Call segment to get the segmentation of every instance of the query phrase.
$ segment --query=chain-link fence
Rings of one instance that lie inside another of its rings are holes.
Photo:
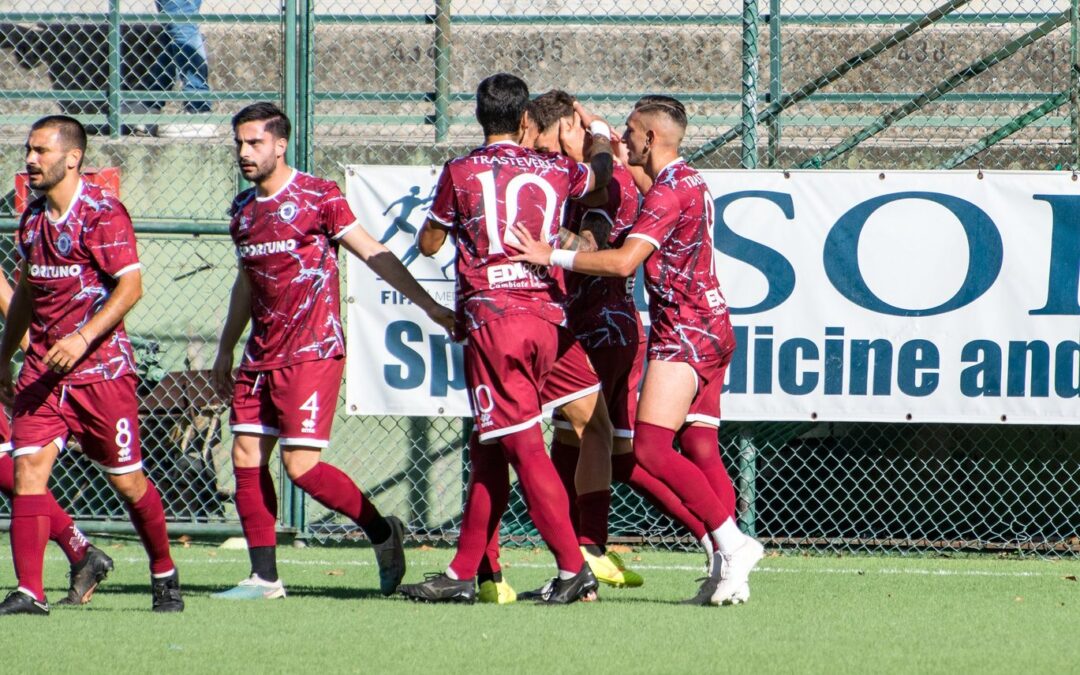
[[[240,184],[231,155],[228,119],[245,101],[280,101],[295,123],[290,155],[294,165],[341,181],[346,163],[438,165],[481,139],[472,115],[474,85],[485,75],[504,69],[525,77],[534,92],[563,87],[616,123],[642,93],[670,93],[687,102],[692,120],[685,151],[700,167],[951,168],[1051,169],[1077,166],[1079,120],[1077,0],[884,0],[876,3],[815,0],[604,2],[586,7],[557,0],[322,0],[0,0],[0,174],[10,181],[0,208],[0,225],[11,231],[24,194],[17,188],[27,124],[43,114],[62,111],[78,116],[93,131],[87,165],[119,168],[121,193],[139,232],[147,294],[128,322],[141,361],[144,452],[173,522],[236,528],[226,413],[207,380],[236,264],[224,229],[227,204]],[[773,544],[834,549],[1013,549],[1078,552],[1077,463],[1080,427],[762,423],[725,425],[720,432],[725,461],[737,485],[742,526]],[[342,404],[327,459],[348,471],[385,510],[405,517],[417,538],[454,538],[467,474],[464,420],[347,416]],[[120,504],[77,451],[63,455],[53,486],[79,519],[123,519]],[[613,536],[673,547],[685,534],[622,486],[616,486],[611,526]],[[352,526],[283,485],[281,521],[323,539],[352,534]],[[503,530],[511,541],[538,542],[517,496]]]

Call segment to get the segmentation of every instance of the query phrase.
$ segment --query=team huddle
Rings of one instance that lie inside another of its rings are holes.
[[[479,83],[475,112],[486,137],[483,146],[444,165],[427,220],[416,235],[419,252],[433,256],[449,237],[456,248],[457,306],[453,311],[436,303],[389,250],[361,228],[336,184],[292,169],[285,162],[290,120],[274,104],[251,104],[232,118],[239,170],[255,186],[238,194],[229,212],[238,265],[212,378],[219,395],[231,401],[235,502],[251,560],[251,576],[212,597],[230,600],[285,598],[275,559],[277,498],[268,463],[277,444],[289,479],[319,503],[351,519],[373,543],[382,593],[428,602],[513,602],[521,598],[555,605],[595,599],[599,582],[618,587],[640,586],[644,580],[606,547],[612,480],[625,483],[697,537],[707,555],[708,574],[688,604],[736,605],[749,599],[749,576],[764,550],[734,524],[735,492],[718,450],[720,391],[736,343],[712,262],[713,203],[702,178],[677,154],[688,120],[680,101],[651,95],[636,102],[621,139],[565,92],[551,91],[531,100],[525,81],[500,73]],[[0,395],[13,411],[10,434],[0,414],[0,490],[12,499],[11,545],[18,585],[0,605],[0,614],[49,614],[42,580],[44,549],[50,539],[61,545],[72,567],[66,604],[86,604],[114,563],[86,540],[47,489],[51,467],[71,434],[123,499],[150,560],[153,611],[181,611],[184,606],[159,493],[142,471],[133,357],[122,320],[141,295],[141,274],[131,222],[121,202],[80,178],[86,131],[72,118],[51,115],[33,124],[26,146],[30,186],[40,195],[25,211],[15,234],[20,266],[14,289],[0,283],[0,308],[7,315],[0,350]],[[345,473],[320,458],[327,447],[344,365],[337,256],[340,244],[464,344],[466,381],[475,424],[470,446],[471,471],[456,555],[445,571],[405,585],[404,525],[395,516],[384,516]],[[539,590],[516,594],[499,565],[499,524],[509,501],[511,465],[518,478],[533,522],[555,557],[557,575]],[[643,264],[652,326],[647,340],[633,302],[631,279]],[[549,457],[539,422],[552,411],[556,432]],[[22,343],[26,360],[13,387],[10,363]],[[251,332],[237,369],[233,349],[250,321]]]

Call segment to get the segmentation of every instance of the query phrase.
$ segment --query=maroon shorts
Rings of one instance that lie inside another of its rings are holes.
[[[643,374],[646,349],[646,343],[643,339],[636,344],[620,347],[611,347],[588,350],[589,356],[598,373],[612,424],[615,438],[633,438],[633,431],[637,408],[639,389]]]
[[[720,427],[720,398],[729,359],[691,363],[697,377],[697,390],[688,412],[686,420],[686,424],[697,422],[716,427]]]
[[[587,353],[577,340],[573,340],[572,344],[559,356],[544,383],[540,394],[543,412],[548,413],[565,404],[594,393],[600,390],[600,382]]]
[[[239,371],[234,386],[230,423],[232,432],[279,437],[280,446],[296,446],[321,449],[328,447],[332,425],[335,414],[344,366],[344,358],[315,360],[266,371]]]
[[[13,407],[12,432],[13,457],[30,455],[53,442],[62,450],[70,432],[79,440],[83,453],[105,472],[112,474],[125,474],[142,469],[136,388],[136,378],[132,375],[115,379],[83,384],[63,385],[49,387],[29,385],[16,393]]]
[[[469,333],[464,355],[468,395],[480,441],[488,444],[496,438],[524,430],[540,422],[543,408],[541,392],[557,359],[577,344],[569,330],[530,315],[516,315],[488,323]]]

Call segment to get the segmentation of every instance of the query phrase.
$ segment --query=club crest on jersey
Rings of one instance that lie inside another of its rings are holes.
[[[284,202],[278,209],[277,214],[280,220],[286,223],[290,223],[295,219],[299,212],[299,208],[297,204],[293,202]]]
[[[65,256],[69,255],[72,249],[73,244],[72,239],[69,233],[64,232],[59,235],[57,242],[57,247],[60,253]]]

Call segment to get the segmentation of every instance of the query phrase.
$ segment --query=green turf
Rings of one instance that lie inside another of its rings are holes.
[[[794,672],[1066,672],[1080,667],[1076,633],[1080,611],[1080,583],[1067,578],[1080,571],[1076,562],[880,557],[769,557],[752,577],[752,601],[741,608],[693,608],[673,604],[694,592],[702,556],[645,550],[625,556],[647,578],[644,588],[633,590],[602,590],[601,602],[568,607],[419,605],[378,596],[371,551],[365,548],[280,548],[278,565],[291,596],[283,601],[252,603],[215,601],[207,597],[247,574],[246,553],[202,545],[175,549],[188,608],[182,616],[151,615],[145,559],[137,542],[106,543],[118,566],[87,608],[54,608],[51,618],[15,617],[0,619],[3,672],[368,672],[584,672],[593,673]],[[547,551],[505,551],[506,577],[519,591],[537,585],[554,570]],[[450,556],[449,550],[411,549],[409,581],[443,568]],[[64,595],[66,563],[50,546],[46,570],[47,591],[54,600]],[[13,586],[9,566],[1,584]],[[6,540],[0,543],[0,555],[8,556]]]

